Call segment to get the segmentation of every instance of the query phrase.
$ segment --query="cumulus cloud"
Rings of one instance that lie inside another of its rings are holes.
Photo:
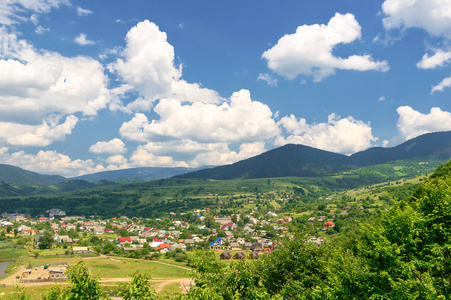
[[[84,9],[78,6],[77,9],[77,14],[79,17],[88,15],[94,13],[90,10],[86,9]]]
[[[385,16],[383,20],[384,27],[388,30],[395,29],[399,29],[401,30],[414,27],[423,29],[433,36],[451,38],[451,2],[447,0],[386,0],[382,5],[382,9]]]
[[[354,119],[353,117],[341,118],[335,114],[329,114],[327,123],[312,124],[308,124],[304,118],[297,120],[294,115],[284,117],[277,123],[288,133],[288,137],[279,137],[275,144],[282,145],[289,143],[301,144],[329,151],[347,154],[351,154],[371,147],[373,142],[377,140],[371,133],[372,129],[370,125],[359,120]]]
[[[352,14],[348,14],[344,15],[337,13],[332,17],[327,25],[319,25],[319,24],[299,26],[294,34],[288,34],[282,37],[275,46],[263,53],[262,57],[268,61],[267,65],[272,70],[290,79],[293,79],[300,74],[308,76],[313,76],[314,81],[320,81],[324,78],[334,74],[336,69],[365,71],[370,70],[386,71],[389,69],[387,61],[374,61],[369,54],[361,55],[352,55],[347,58],[335,57],[332,52],[334,47],[339,44],[347,44],[352,42],[361,38],[361,30],[360,26]]]
[[[70,177],[89,173],[98,172],[104,170],[104,167],[100,165],[96,165],[92,160],[79,160],[81,159],[72,160],[69,156],[53,151],[44,151],[40,150],[36,155],[31,154],[27,154],[23,151],[13,152],[15,153],[9,153],[5,151],[0,151],[0,159],[1,163],[14,165],[24,169],[44,174],[55,174]]]
[[[25,21],[27,21],[27,15],[29,11],[36,13],[48,13],[51,9],[70,4],[70,0],[7,0],[0,3],[0,24],[6,25],[10,25]],[[32,17],[37,15],[33,14],[32,13]],[[34,21],[31,18],[30,21]]]
[[[431,92],[431,94],[437,91],[443,92],[442,91],[446,88],[451,87],[451,77],[446,77],[448,78],[443,79],[440,83],[432,87]]]
[[[257,79],[258,80],[265,81],[268,85],[269,86],[277,86],[277,79],[271,76],[270,74],[266,73],[260,73]]]
[[[178,99],[181,101],[193,102],[200,101],[208,103],[218,103],[222,98],[215,91],[203,88],[198,84],[188,83],[181,79],[182,73],[182,66],[175,66],[174,61],[175,54],[173,46],[167,42],[167,37],[166,33],[162,32],[157,25],[146,20],[139,23],[128,32],[126,38],[126,47],[122,52],[123,58],[120,58],[115,62],[109,65],[110,71],[116,73],[132,90],[137,92],[139,96],[136,103],[130,103],[127,108],[130,111],[147,110],[151,108],[153,102],[161,98],[170,97]]]
[[[417,63],[417,67],[423,69],[432,69],[443,66],[450,61],[451,61],[451,52],[448,51],[438,50],[433,54],[435,55],[429,56],[428,54],[424,54],[421,61]]]
[[[89,148],[89,151],[93,153],[105,153],[114,154],[125,153],[127,149],[126,148],[124,143],[120,139],[116,138],[107,142],[103,141],[100,141],[93,145]]]
[[[26,125],[8,122],[0,122],[0,143],[3,144],[18,146],[47,146],[57,140],[61,140],[71,133],[78,121],[77,117],[71,115],[66,118],[65,123],[59,124],[59,117],[50,118],[46,120],[45,119],[41,125],[33,126],[35,125]]]
[[[0,28],[0,47],[2,51],[0,55],[0,115],[3,119],[28,115],[39,119],[51,113],[72,114],[80,112],[86,115],[95,115],[97,111],[106,107],[110,100],[110,96],[107,86],[107,78],[104,74],[102,65],[97,61],[88,57],[80,56],[69,58],[56,53],[43,50],[37,50],[26,41],[18,39],[16,35],[6,32],[5,28]]]
[[[188,164],[182,161],[176,161],[170,156],[159,156],[152,154],[154,153],[149,152],[141,146],[138,146],[137,150],[135,150],[130,158],[130,162],[135,166],[145,166],[174,167],[178,166],[179,167],[188,167]]]
[[[278,128],[272,117],[272,113],[268,106],[256,101],[252,101],[248,90],[243,90],[233,93],[229,103],[224,102],[220,105],[198,102],[187,105],[183,105],[180,101],[171,99],[162,99],[154,109],[161,119],[149,121],[144,114],[138,113],[129,122],[125,122],[121,127],[119,133],[126,139],[143,142],[152,140],[173,139],[181,139],[185,138],[201,142],[252,142],[271,138],[278,134]]]
[[[73,41],[79,45],[83,46],[87,45],[91,45],[95,44],[95,42],[91,40],[86,39],[87,35],[83,33],[80,33]]]
[[[397,109],[398,116],[397,127],[400,137],[404,140],[408,140],[423,134],[432,132],[447,131],[451,130],[451,113],[444,111],[437,107],[431,108],[430,113],[428,114],[423,114],[413,109],[409,106],[402,106]]]

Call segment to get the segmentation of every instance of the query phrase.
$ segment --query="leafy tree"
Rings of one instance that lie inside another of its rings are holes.
[[[121,291],[119,291],[118,296],[123,298],[125,300],[139,299],[140,300],[154,300],[158,299],[155,293],[151,287],[149,282],[150,276],[149,274],[140,274],[138,271],[133,274],[131,282],[127,284],[121,286]]]
[[[54,241],[53,236],[50,232],[46,231],[44,231],[43,235],[40,236],[38,240],[40,250],[41,249],[50,249],[52,246]]]
[[[87,268],[82,261],[81,261],[71,268],[68,273],[69,275],[69,281],[72,285],[64,292],[64,299],[79,300],[87,300],[108,299],[108,297],[103,295],[103,292],[98,281],[92,276]]]

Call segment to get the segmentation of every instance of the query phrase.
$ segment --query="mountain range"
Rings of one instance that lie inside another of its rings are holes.
[[[374,147],[348,156],[317,149],[307,146],[289,144],[266,152],[257,156],[229,165],[207,169],[176,176],[178,178],[233,179],[241,179],[295,176],[300,177],[311,177],[334,173],[398,160],[413,159],[425,159],[431,156],[435,159],[446,161],[451,158],[451,131],[424,134],[391,148]]]
[[[132,180],[141,181],[147,181],[170,178],[234,179],[266,178],[295,176],[300,177],[312,177],[335,173],[367,166],[375,165],[397,160],[412,159],[425,159],[432,157],[437,160],[448,161],[451,157],[451,131],[424,134],[391,148],[373,147],[349,156],[322,150],[307,146],[290,144],[280,147],[230,165],[215,167],[204,167],[199,169],[181,168],[147,167],[108,171],[80,176],[68,179],[57,175],[44,175],[18,168],[13,166],[0,164],[0,180],[7,184],[53,185],[57,184],[61,186],[63,190],[72,190],[81,187],[92,187],[87,182],[96,182],[104,185],[122,183]]]

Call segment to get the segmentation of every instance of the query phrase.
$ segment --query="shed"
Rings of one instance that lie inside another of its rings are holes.
[[[231,258],[232,256],[230,252],[224,252],[220,255],[220,259],[225,260],[227,260]]]

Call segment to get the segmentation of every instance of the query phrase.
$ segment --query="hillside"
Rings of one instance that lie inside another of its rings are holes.
[[[3,181],[5,183],[12,183],[45,185],[49,185],[58,183],[68,180],[62,176],[54,175],[44,175],[29,171],[10,165],[0,164],[0,181]]]
[[[321,150],[306,146],[289,144],[269,151],[257,156],[232,164],[176,176],[178,178],[232,179],[266,178],[273,177],[284,177],[288,176],[309,177],[317,176],[350,170],[360,167],[376,165],[398,160],[415,159],[424,159],[446,162],[451,156],[451,131],[425,134],[405,142],[395,147],[388,148],[374,147],[348,156]]]
[[[82,180],[90,182],[94,182],[102,180],[110,180],[114,181],[120,178],[131,179],[138,178],[144,181],[148,181],[155,180],[164,179],[196,170],[192,168],[176,167],[173,168],[169,167],[142,167],[140,168],[135,168],[116,170],[100,172],[92,174],[88,174],[72,178],[70,179],[77,180]]]
[[[321,150],[307,146],[290,144],[269,151],[259,155],[230,165],[222,166],[181,175],[175,177],[186,178],[231,179],[267,178],[276,177],[287,177],[291,176],[308,177],[323,175],[356,168],[357,166],[352,164],[348,157],[344,155]]]

